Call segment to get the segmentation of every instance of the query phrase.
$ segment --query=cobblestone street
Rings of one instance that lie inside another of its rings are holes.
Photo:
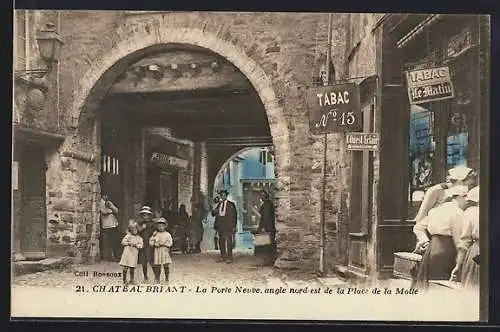
[[[223,284],[228,286],[235,285],[274,286],[288,286],[289,282],[295,286],[299,286],[306,283],[312,287],[323,285],[312,275],[294,275],[290,277],[275,271],[271,267],[259,266],[260,259],[249,253],[236,253],[233,264],[217,263],[218,254],[214,252],[193,255],[173,254],[173,263],[170,270],[170,285],[216,285]],[[26,286],[35,287],[40,286],[44,287],[67,288],[73,289],[76,285],[109,284],[118,284],[122,282],[121,276],[109,276],[105,274],[122,273],[122,268],[118,263],[110,262],[102,262],[97,264],[87,265],[74,265],[63,271],[52,270],[14,277],[12,284],[16,287]],[[142,269],[139,265],[136,271],[136,283],[143,283]],[[340,286],[344,282],[339,279],[333,278],[328,280]],[[149,267],[149,278],[153,279],[153,273]],[[85,271],[89,273],[85,276],[76,276]]]

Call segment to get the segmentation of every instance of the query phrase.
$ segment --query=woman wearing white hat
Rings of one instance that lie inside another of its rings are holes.
[[[465,210],[464,215],[462,229],[460,239],[458,246],[458,251],[456,265],[451,274],[450,280],[459,280],[459,276],[462,285],[467,288],[472,287],[477,287],[479,284],[479,204],[479,185],[470,190],[466,198],[471,205]]]
[[[464,185],[471,189],[475,185],[476,179],[476,174],[473,169],[462,165],[449,169],[446,183],[437,184],[429,188],[425,194],[415,219],[417,224],[422,219],[427,216],[429,210],[442,203],[445,197],[445,190],[458,185]]]
[[[429,210],[428,215],[415,225],[413,230],[417,238],[418,243],[423,244],[419,247],[422,253],[422,260],[416,275],[415,286],[421,288],[427,288],[429,280],[448,280],[452,270],[455,264],[457,252],[456,248],[459,241],[460,234],[463,217],[463,210],[466,204],[465,197],[469,189],[465,186],[455,186],[446,190],[444,197],[445,202],[438,206]]]
[[[138,226],[138,233],[142,238],[144,244],[148,244],[150,238],[156,229],[156,227],[153,221],[153,213],[152,209],[148,206],[143,206],[139,212],[139,216],[136,222]],[[153,248],[147,245],[145,245],[139,250],[138,263],[142,265],[142,269],[144,278],[144,281],[148,281],[148,264],[153,266]]]

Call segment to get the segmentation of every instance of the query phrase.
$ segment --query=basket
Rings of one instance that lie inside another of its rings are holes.
[[[270,245],[271,243],[271,238],[269,234],[267,233],[257,233],[259,234],[254,234],[254,245],[257,246],[261,246]]]
[[[417,265],[417,269],[420,262],[423,257],[419,254],[407,252],[395,252],[394,255],[394,261],[393,276],[397,277],[411,280],[411,269]]]

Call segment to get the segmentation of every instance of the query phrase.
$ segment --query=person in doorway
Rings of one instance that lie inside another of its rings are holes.
[[[153,251],[152,247],[148,246],[150,238],[156,229],[156,226],[153,221],[153,212],[149,206],[143,206],[139,212],[139,216],[137,220],[138,228],[138,233],[142,238],[145,245],[139,250],[138,263],[141,264],[143,273],[144,281],[149,281],[148,274],[148,264],[153,266]]]
[[[427,216],[429,210],[437,206],[443,202],[445,197],[445,190],[458,185],[462,185],[466,186],[470,189],[476,185],[477,179],[477,174],[473,169],[461,165],[450,169],[448,172],[447,181],[444,183],[437,184],[431,187],[425,192],[421,205],[415,218],[415,222],[417,223]]]
[[[428,288],[429,280],[448,280],[455,265],[458,245],[466,202],[465,197],[469,189],[466,186],[456,186],[446,190],[444,198],[444,203],[430,210],[427,216],[414,226],[414,233],[417,239],[417,248],[421,248],[422,258],[416,276],[416,280],[412,286],[424,289]]]
[[[177,221],[176,211],[174,211],[173,205],[173,201],[170,199],[166,201],[164,201],[164,208],[162,212],[162,217],[168,220],[168,227],[167,231],[171,234],[173,235],[174,233],[174,228],[176,227]]]
[[[171,234],[166,230],[167,226],[167,222],[164,218],[160,218],[156,221],[157,227],[157,231],[154,232],[149,241],[150,246],[153,248],[154,252],[153,257],[153,269],[156,283],[160,283],[161,269],[163,267],[165,275],[165,282],[168,283],[169,279],[170,265],[172,262],[170,255],[170,248],[173,244],[173,240]]]
[[[120,262],[120,264],[123,268],[123,280],[124,284],[127,284],[127,274],[130,270],[130,284],[134,284],[135,268],[137,267],[139,250],[143,248],[143,241],[142,237],[138,233],[138,225],[132,220],[129,224],[128,228],[128,232],[122,240],[121,244],[124,247]]]
[[[156,219],[161,218],[163,214],[160,201],[155,201],[153,205],[153,218]]]
[[[204,229],[203,224],[203,220],[205,217],[206,212],[205,210],[205,206],[203,203],[203,194],[199,193],[197,198],[193,202],[193,211],[191,219],[190,228],[191,240],[194,245],[193,249],[194,253],[201,253],[201,242],[203,238]]]
[[[190,218],[186,210],[186,206],[182,203],[179,208],[178,215],[178,219],[176,231],[177,239],[179,242],[177,248],[181,249],[182,253],[187,253],[188,246],[187,245],[189,228],[190,226]]]
[[[456,265],[451,274],[450,280],[455,281],[459,280],[464,288],[478,288],[479,284],[479,258],[480,254],[479,247],[479,185],[469,191],[466,198],[470,205],[464,212],[463,224],[460,239],[458,246],[458,251]]]
[[[109,199],[107,194],[103,193],[101,196],[100,205],[100,211],[101,227],[103,250],[103,259],[111,261],[119,261],[121,254],[120,237],[120,233],[118,228],[119,224],[116,216],[119,210],[113,202]]]
[[[267,233],[270,237],[271,242],[270,245],[265,246],[264,253],[264,260],[263,265],[269,266],[274,264],[277,252],[276,239],[275,212],[275,207],[271,200],[268,192],[264,190],[260,194],[260,198],[261,204],[259,212],[260,216],[259,226],[258,227],[259,231],[263,233]]]
[[[233,255],[234,241],[237,225],[237,212],[235,203],[232,202],[227,199],[228,191],[224,190],[219,190],[220,200],[216,208],[212,210],[212,214],[215,218],[214,228],[218,234],[219,246],[221,256],[218,260],[219,263],[225,261],[229,264],[233,262]]]

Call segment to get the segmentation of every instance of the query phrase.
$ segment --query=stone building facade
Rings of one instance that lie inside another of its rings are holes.
[[[201,48],[223,58],[245,78],[259,100],[274,151],[277,192],[278,257],[274,267],[313,270],[319,268],[320,216],[323,146],[322,137],[310,134],[306,88],[316,82],[326,52],[328,31],[328,14],[316,13],[140,12],[113,11],[20,11],[26,20],[18,26],[27,28],[17,44],[26,46],[17,61],[22,64],[23,53],[27,63],[15,73],[14,126],[14,167],[20,171],[15,180],[19,185],[14,191],[14,253],[37,257],[68,255],[92,262],[99,256],[99,215],[97,207],[102,188],[103,165],[116,165],[111,153],[123,155],[124,175],[111,170],[112,175],[122,177],[123,189],[121,220],[133,218],[139,206],[147,201],[147,172],[151,141],[166,147],[164,153],[183,160],[185,166],[177,168],[177,184],[176,204],[186,204],[189,213],[194,195],[198,192],[210,197],[216,175],[229,158],[243,148],[236,145],[212,145],[206,141],[187,138],[173,128],[146,128],[135,126],[134,120],[122,114],[106,121],[108,109],[121,108],[107,102],[108,96],[126,70],[143,59],[167,51],[170,44]],[[407,209],[406,191],[410,180],[400,171],[408,166],[407,146],[409,119],[400,109],[408,109],[402,71],[405,62],[412,62],[396,43],[407,35],[422,36],[422,31],[433,31],[430,26],[453,26],[452,21],[471,30],[475,43],[457,56],[458,61],[440,58],[458,64],[480,47],[477,17],[459,19],[442,16],[415,32],[416,27],[430,19],[428,15],[333,14],[331,54],[335,81],[358,83],[360,89],[364,126],[363,131],[380,133],[380,150],[375,152],[347,152],[343,134],[330,134],[327,138],[325,217],[327,271],[346,271],[352,275],[377,277],[391,273],[395,252],[409,250],[412,245],[411,222]],[[30,69],[44,67],[37,50],[36,31],[51,21],[64,42],[57,64],[40,81]],[[479,170],[479,109],[485,109],[483,100],[474,93],[469,140],[468,163]],[[478,67],[479,76],[469,75],[474,92],[484,87],[484,67]],[[102,127],[114,124],[114,139],[102,137]],[[450,31],[449,36],[432,37],[447,45],[459,31]],[[444,173],[446,162],[441,162],[434,180],[439,181]],[[480,51],[482,64],[487,60],[485,51]],[[32,171],[25,165],[40,165]],[[35,193],[23,192],[37,188]],[[38,162],[31,161],[38,154]]]
[[[350,223],[348,234],[348,274],[366,279],[390,277],[394,275],[409,277],[409,271],[394,271],[394,261],[407,256],[397,253],[412,252],[415,246],[415,237],[412,230],[415,223],[415,215],[422,201],[423,193],[430,185],[445,182],[447,170],[457,165],[466,165],[479,173],[487,172],[486,154],[480,154],[479,146],[487,146],[487,140],[481,139],[480,131],[487,131],[485,125],[489,112],[488,98],[489,32],[487,17],[476,15],[421,14],[417,15],[375,14],[350,14],[346,63],[346,77],[363,77],[364,81],[360,83],[361,100],[364,122],[364,131],[379,133],[380,137],[378,152],[352,152],[351,166],[352,174],[351,193]],[[428,102],[410,103],[406,73],[410,70],[427,70],[444,67],[449,70],[451,83],[456,93],[451,98],[437,99]],[[421,168],[415,167],[416,161],[423,161],[428,168],[419,174]],[[485,238],[488,220],[483,217],[481,225]],[[488,184],[482,183],[483,189]]]
[[[44,109],[58,120],[49,122],[57,125],[58,144],[46,154],[46,223],[47,241],[41,247],[47,256],[73,255],[86,261],[98,256],[98,217],[97,204],[100,195],[99,180],[102,162],[99,106],[108,90],[127,67],[156,48],[173,43],[193,45],[207,49],[228,60],[247,78],[257,93],[265,109],[275,153],[278,196],[279,257],[275,266],[285,268],[317,268],[319,239],[319,205],[321,170],[313,170],[313,165],[322,159],[322,145],[319,138],[310,134],[308,124],[308,111],[305,99],[305,87],[311,85],[319,69],[318,60],[326,52],[328,14],[181,12],[140,13],[121,11],[33,11],[27,13],[38,19],[30,25],[34,33],[44,22],[54,22],[64,42],[57,66],[47,78],[50,84]],[[341,135],[330,135],[327,162],[327,202],[328,250],[332,267],[338,249],[336,239],[338,224],[345,222],[349,180],[349,166]],[[190,171],[194,180],[181,185],[193,188],[210,187],[220,166],[237,151],[233,148],[204,148],[204,142],[193,142],[192,164],[201,166]],[[334,19],[332,53],[332,61],[339,79],[344,71],[346,48],[343,36],[348,14],[335,14]],[[144,174],[140,174],[141,161],[135,161],[136,173],[123,175],[128,179],[133,177],[134,194],[128,198],[123,218],[131,217],[137,208],[144,200]],[[16,99],[14,117],[28,109]],[[29,55],[37,59],[36,42],[31,37],[31,44],[36,50]],[[179,198],[186,203],[190,194],[186,193]],[[44,118],[42,112],[33,114],[36,119]],[[22,94],[18,91],[16,79],[16,97]],[[132,139],[130,144],[142,144]]]

